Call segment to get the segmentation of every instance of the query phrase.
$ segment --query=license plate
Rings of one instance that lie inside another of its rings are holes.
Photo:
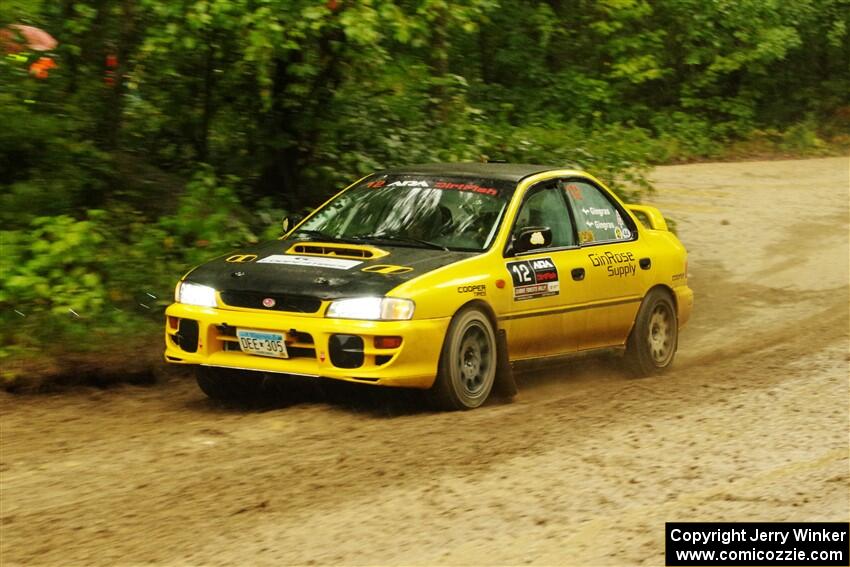
[[[284,335],[280,333],[272,333],[260,331],[244,330],[237,330],[237,336],[242,352],[255,355],[280,358],[289,358],[284,340]]]

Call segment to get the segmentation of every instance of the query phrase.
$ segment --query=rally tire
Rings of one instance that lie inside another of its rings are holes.
[[[483,404],[490,395],[495,380],[498,361],[498,344],[492,322],[484,312],[473,306],[460,311],[454,316],[446,334],[440,358],[437,377],[432,390],[433,399],[438,408],[451,411],[473,409]]]
[[[196,370],[196,381],[200,389],[211,399],[222,401],[248,401],[257,397],[261,389],[264,378],[263,373],[222,368],[200,366]]]
[[[636,376],[645,377],[662,372],[672,364],[678,345],[678,323],[675,305],[669,292],[659,289],[654,289],[644,298],[627,342],[624,360],[627,369]]]

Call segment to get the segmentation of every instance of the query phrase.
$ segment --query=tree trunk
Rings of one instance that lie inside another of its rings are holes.
[[[214,87],[215,49],[215,38],[213,33],[208,33],[206,39],[206,49],[204,57],[203,97],[202,98],[203,104],[200,127],[196,144],[196,149],[199,161],[207,162],[209,153],[209,131],[214,109],[213,105]]]
[[[430,91],[430,113],[433,120],[439,123],[445,123],[448,119],[448,96],[445,81],[448,75],[449,65],[448,48],[449,46],[447,24],[448,19],[445,7],[441,7],[432,23],[432,27],[429,63],[432,76],[432,81]]]

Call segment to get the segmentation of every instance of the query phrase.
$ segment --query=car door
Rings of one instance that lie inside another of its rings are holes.
[[[560,187],[569,204],[576,226],[581,253],[589,264],[584,284],[587,294],[585,330],[579,340],[578,349],[586,349],[615,346],[624,344],[646,289],[648,271],[652,269],[651,259],[632,219],[602,188],[585,179],[561,179]]]
[[[578,245],[576,232],[564,195],[556,180],[530,187],[517,214],[512,229],[512,241],[524,227],[548,227],[552,232],[552,240],[548,245],[521,253],[515,253],[508,249],[505,254],[504,263],[512,293],[509,311],[503,318],[503,324],[506,329],[511,358],[515,360],[567,353],[577,350],[585,324],[585,312],[576,308],[584,299],[584,275],[589,264]]]

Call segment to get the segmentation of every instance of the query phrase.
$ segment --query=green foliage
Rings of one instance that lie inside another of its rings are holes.
[[[0,231],[0,270],[4,275],[0,285],[0,360],[14,355],[43,356],[51,353],[102,348],[111,341],[119,343],[140,329],[152,329],[161,320],[163,308],[168,304],[177,278],[198,263],[248,242],[257,241],[259,232],[268,237],[279,235],[279,224],[271,234],[268,218],[255,222],[242,208],[230,183],[236,179],[219,180],[208,166],[202,169],[187,183],[185,191],[176,201],[174,213],[149,221],[137,211],[118,208],[111,211],[91,209],[83,221],[64,215],[37,217],[23,230]]]
[[[0,57],[0,181],[0,222],[4,228],[21,228],[36,217],[46,215],[77,214],[86,209],[103,205],[112,175],[111,156],[87,136],[87,117],[74,105],[63,99],[61,93],[54,90],[62,81],[59,70],[44,79],[35,79],[28,69],[43,55],[25,51]]]
[[[29,232],[8,231],[3,233],[4,247],[3,262],[3,272],[7,275],[0,290],[0,300],[16,305],[32,305],[35,310],[53,313],[82,312],[98,313],[103,306],[104,288],[98,260],[105,237],[103,229],[96,220],[103,215],[103,211],[90,210],[90,220],[76,221],[69,216],[38,217],[32,221]]]
[[[34,218],[28,230],[16,231],[3,231],[0,235],[2,246],[2,263],[0,269],[4,275],[0,287],[0,359],[27,352],[38,355],[43,348],[61,344],[70,334],[72,340],[81,338],[81,334],[73,331],[85,329],[81,321],[100,316],[108,304],[102,251],[106,236],[100,220],[104,211],[92,210],[89,219],[80,222],[65,215]]]
[[[722,155],[723,145],[714,132],[712,124],[707,120],[678,111],[664,114],[659,113],[650,121],[653,131],[658,132],[656,140],[648,146],[655,148],[649,155],[651,160],[655,163],[667,163],[672,161],[711,157],[718,157]]]
[[[826,148],[826,143],[818,136],[816,124],[810,117],[809,118],[789,128],[783,135],[780,147],[788,151],[801,154],[806,153],[814,153],[823,152]]]

